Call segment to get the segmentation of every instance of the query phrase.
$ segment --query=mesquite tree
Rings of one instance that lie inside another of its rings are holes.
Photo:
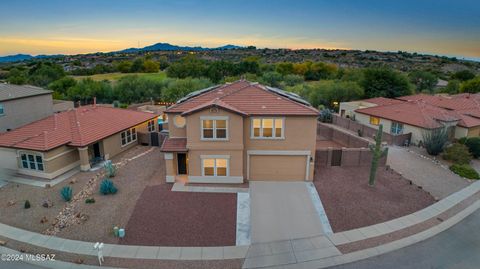
[[[372,161],[369,180],[369,185],[372,186],[375,184],[376,174],[379,159],[387,155],[388,151],[388,147],[382,147],[383,124],[380,124],[377,133],[375,137],[375,145],[370,145],[370,147],[369,147],[372,152]]]

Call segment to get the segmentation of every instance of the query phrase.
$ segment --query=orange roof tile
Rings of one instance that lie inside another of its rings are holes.
[[[360,101],[365,102],[372,103],[380,106],[381,105],[386,105],[402,103],[404,101],[382,97],[375,97],[377,98],[372,98],[360,100]]]
[[[289,94],[277,89],[273,89],[256,83],[249,82],[244,80],[240,80],[232,83],[214,87],[186,100],[182,99],[174,105],[167,109],[166,113],[190,113],[197,108],[204,108],[214,104],[211,102],[217,102],[218,105],[238,113],[248,115],[301,115],[318,116],[318,111],[296,96]]]
[[[188,151],[186,147],[187,141],[187,139],[185,138],[166,138],[163,143],[161,149],[161,151],[166,152],[184,152]]]
[[[100,107],[84,106],[79,108],[55,114],[43,119],[23,126],[0,135],[0,147],[7,147],[45,151],[63,145],[83,147],[114,134],[159,116],[154,114],[123,109]]]
[[[418,101],[411,101],[409,102],[404,102],[397,104],[364,108],[355,110],[356,112],[386,119],[428,129],[437,128],[443,126],[437,121],[443,121],[447,122],[454,121],[460,121],[461,117],[457,113],[450,111]]]

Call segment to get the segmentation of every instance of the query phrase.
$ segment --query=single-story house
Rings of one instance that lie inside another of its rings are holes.
[[[154,114],[123,109],[109,108],[93,105],[91,106],[83,106],[55,114],[0,135],[0,166],[3,175],[14,174],[21,174],[48,179],[52,179],[76,167],[80,167],[82,171],[90,170],[92,163],[111,158],[137,144],[139,134],[157,131],[157,122],[158,115]]]

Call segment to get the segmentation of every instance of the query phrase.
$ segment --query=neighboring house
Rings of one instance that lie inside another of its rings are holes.
[[[461,94],[449,96],[441,95],[431,95],[419,94],[417,95],[401,97],[397,99],[375,98],[343,103],[340,104],[340,111],[344,110],[343,117],[348,116],[356,121],[369,127],[378,128],[378,125],[383,124],[385,132],[394,135],[398,135],[412,133],[411,142],[418,145],[423,139],[423,134],[433,129],[447,127],[451,139],[465,137],[480,136],[480,94]]]
[[[212,87],[189,94],[165,111],[169,120],[169,138],[164,141],[162,149],[165,154],[167,183],[179,180],[201,183],[242,183],[248,180],[309,181],[313,179],[317,121],[318,111],[305,101],[295,94],[243,80]]]
[[[392,104],[399,103],[403,102],[398,100],[380,97],[376,98],[373,98],[355,101],[345,102],[341,102],[340,105],[339,110],[341,118],[342,117],[350,118],[354,118],[356,108],[357,109],[366,108],[370,107],[387,105]]]
[[[0,166],[3,170],[1,175],[21,174],[49,179],[54,178],[72,169],[80,166],[82,171],[90,170],[91,166],[101,160],[109,159],[139,143],[137,137],[142,133],[155,132],[157,124],[155,124],[158,116],[154,114],[121,109],[100,107],[94,105],[80,107],[75,109],[55,114],[0,135]]]
[[[53,108],[52,91],[47,90],[37,87],[26,85],[15,85],[3,83],[0,83],[0,132],[4,132],[9,131],[21,126],[46,117],[53,114]]]

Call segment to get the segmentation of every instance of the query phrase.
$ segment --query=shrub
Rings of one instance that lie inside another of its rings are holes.
[[[113,182],[112,181],[108,179],[105,179],[101,182],[100,187],[100,193],[104,195],[113,194],[114,194],[117,192],[117,188],[115,187]]]
[[[117,172],[116,166],[112,164],[111,160],[109,160],[105,162],[104,167],[106,176],[110,178],[115,177],[115,176]]]
[[[62,188],[60,193],[61,193],[62,198],[67,202],[71,201],[72,195],[72,188],[70,186],[66,186]]]
[[[468,146],[466,146],[462,144],[456,143],[446,148],[443,154],[443,159],[451,161],[455,163],[456,164],[469,164],[472,158],[472,156],[467,147]]]
[[[26,200],[24,204],[24,208],[27,209],[31,207],[29,200]]]
[[[425,147],[428,154],[435,156],[441,153],[442,152],[445,145],[448,140],[448,137],[446,128],[438,128],[423,133],[423,142]]]
[[[332,123],[333,118],[332,113],[332,111],[328,109],[324,109],[320,111],[320,115],[319,118],[321,122],[330,123]]]
[[[454,164],[450,166],[450,170],[462,177],[470,179],[480,179],[480,175],[470,166],[466,164]]]
[[[461,144],[466,144],[466,142],[468,138],[467,137],[463,137],[459,139],[458,140],[457,142]]]
[[[465,143],[469,150],[472,154],[474,158],[479,158],[480,156],[480,137],[471,137],[473,138],[468,138]]]
[[[93,198],[87,198],[85,201],[86,204],[90,204],[95,203],[95,199]]]

